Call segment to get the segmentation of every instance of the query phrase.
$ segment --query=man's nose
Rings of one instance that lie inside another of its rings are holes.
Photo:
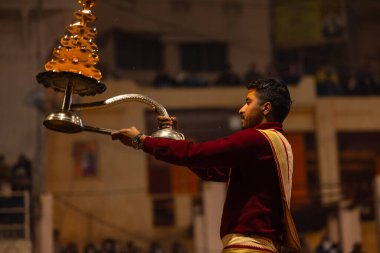
[[[239,110],[239,114],[243,114],[245,110],[246,105],[243,105]]]

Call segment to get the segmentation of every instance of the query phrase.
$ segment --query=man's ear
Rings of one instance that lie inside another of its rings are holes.
[[[272,106],[270,102],[265,102],[262,106],[262,111],[264,115],[264,116],[268,116],[271,112],[272,110]]]

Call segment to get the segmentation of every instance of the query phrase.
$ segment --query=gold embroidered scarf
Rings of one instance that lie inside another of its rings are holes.
[[[273,129],[261,130],[257,129],[266,137],[270,144],[276,161],[277,169],[281,192],[282,199],[282,203],[284,215],[283,222],[284,226],[283,241],[282,246],[286,248],[289,253],[301,253],[301,248],[298,236],[296,229],[290,210],[290,203],[292,182],[293,166],[293,156],[290,144],[283,135],[279,132]]]

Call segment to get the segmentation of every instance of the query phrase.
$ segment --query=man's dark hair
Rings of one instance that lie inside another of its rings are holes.
[[[274,79],[261,79],[247,84],[247,88],[256,90],[258,96],[262,104],[266,102],[270,102],[272,106],[272,110],[271,115],[276,122],[283,122],[289,113],[292,102],[289,91],[286,85],[281,82]]]

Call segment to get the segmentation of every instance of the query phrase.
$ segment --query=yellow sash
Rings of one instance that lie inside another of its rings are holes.
[[[226,234],[222,239],[223,247],[222,253],[278,253],[276,246],[271,239],[264,237],[254,235],[248,236],[236,233]]]
[[[292,253],[297,253],[301,252],[301,248],[298,236],[296,229],[290,210],[290,203],[292,182],[293,166],[293,156],[290,144],[283,135],[279,132],[273,129],[269,129],[267,130],[258,130],[266,137],[270,144],[276,161],[278,176],[280,184],[281,193],[282,197],[282,203],[284,215],[284,221],[283,219],[284,226],[283,243],[283,247],[287,248],[287,252]]]

